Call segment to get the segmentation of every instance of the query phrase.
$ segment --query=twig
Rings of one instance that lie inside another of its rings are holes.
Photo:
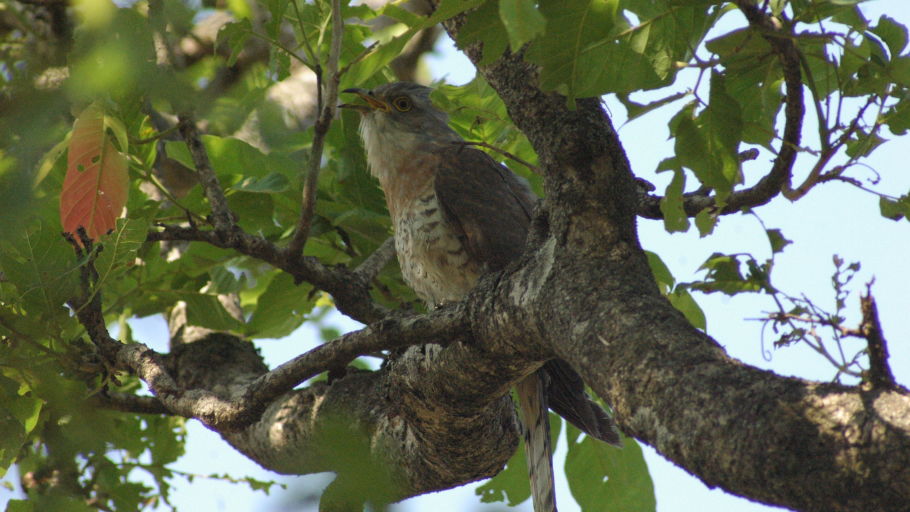
[[[389,237],[352,272],[366,282],[371,281],[394,256],[395,252],[394,237]]]
[[[92,397],[92,401],[97,405],[104,408],[125,412],[144,414],[149,414],[168,415],[172,414],[158,398],[151,396],[139,396],[126,393],[109,392],[96,395]]]
[[[867,286],[866,294],[860,299],[861,305],[862,317],[861,329],[868,345],[869,369],[867,373],[867,382],[875,389],[894,388],[895,380],[888,362],[889,355],[885,338],[879,320],[876,303],[871,293],[871,281]]]
[[[191,154],[201,184],[212,209],[212,223],[217,233],[222,236],[235,229],[233,218],[228,206],[224,192],[212,167],[192,116],[188,114],[179,114],[178,119],[178,126],[181,134]]]
[[[536,174],[541,175],[540,169],[536,166],[507,151],[482,141],[478,142],[464,141],[458,144],[466,145],[483,147],[499,153],[514,161],[523,165]]]
[[[332,37],[326,71],[325,95],[324,99],[322,93],[323,86],[322,73],[317,73],[317,86],[319,97],[319,108],[320,114],[314,126],[314,138],[312,144],[309,161],[309,166],[304,185],[301,214],[293,236],[287,248],[287,254],[291,257],[295,257],[301,253],[309,235],[315,208],[316,193],[325,137],[335,116],[338,93],[339,80],[338,67],[340,56],[343,31],[343,21],[341,11],[340,0],[332,0]]]

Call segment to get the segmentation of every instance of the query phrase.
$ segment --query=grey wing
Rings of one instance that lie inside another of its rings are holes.
[[[461,233],[468,252],[472,257],[487,265],[488,270],[499,270],[518,257],[523,249],[534,204],[536,198],[527,186],[515,175],[483,152],[469,147],[454,145],[440,150],[440,162],[435,178],[435,191],[447,220]]]

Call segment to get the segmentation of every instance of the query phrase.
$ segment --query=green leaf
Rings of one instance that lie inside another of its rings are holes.
[[[703,238],[711,234],[716,226],[717,217],[712,208],[705,208],[698,212],[694,218],[695,224],[699,231],[700,237]]]
[[[16,459],[22,446],[37,423],[43,404],[41,400],[20,394],[20,387],[19,383],[0,374],[0,479],[4,476],[7,470]]]
[[[706,316],[701,308],[685,287],[680,286],[673,290],[667,297],[671,304],[684,315],[691,325],[702,330],[706,330]]]
[[[246,274],[241,274],[239,279],[229,270],[221,266],[215,266],[209,272],[214,292],[220,294],[236,293],[246,288]]]
[[[904,218],[910,219],[910,195],[903,195],[897,201],[881,197],[880,200],[880,211],[882,216],[894,220],[899,220],[903,217]]]
[[[540,2],[540,9],[547,21],[547,37],[537,39],[531,43],[525,56],[528,60],[541,66],[540,85],[546,90],[555,90],[567,96],[571,105],[575,98],[594,97],[610,92],[626,92],[659,86],[662,81],[651,64],[628,40],[616,40],[618,0],[545,0]]]
[[[906,47],[908,42],[908,28],[891,18],[883,14],[879,19],[877,25],[870,30],[874,34],[883,40],[889,49],[892,59],[901,54]]]
[[[625,512],[630,511],[643,512],[656,511],[656,500],[652,481],[640,447],[634,439],[623,437],[623,449],[618,449],[587,436],[579,442],[581,432],[573,426],[569,425],[567,431],[569,446],[565,464],[565,473],[573,496],[582,509],[601,512]]]
[[[667,266],[662,260],[659,255],[651,251],[645,251],[645,252],[652,272],[658,285],[664,294],[675,285],[675,279]]]
[[[731,296],[745,292],[756,292],[771,288],[768,282],[767,269],[759,265],[751,256],[746,256],[746,264],[749,271],[747,276],[743,276],[740,269],[741,264],[738,256],[714,253],[702,264],[699,270],[707,270],[706,280],[688,284],[689,288],[698,290],[706,293],[721,292]]]
[[[187,305],[187,320],[189,324],[220,331],[240,331],[241,323],[230,315],[215,295],[199,293],[180,292],[176,294],[179,299],[185,301]]]
[[[231,51],[227,63],[228,66],[234,66],[240,53],[246,46],[248,40],[251,36],[252,32],[252,25],[247,17],[238,22],[227,23],[218,31],[216,42],[216,48],[227,45]]]
[[[546,27],[546,20],[536,7],[532,0],[499,0],[499,12],[500,18],[508,33],[511,50],[516,53],[526,43],[544,34]]]
[[[457,42],[461,49],[475,43],[482,43],[482,57],[479,63],[482,66],[488,65],[495,61],[508,47],[509,43],[508,34],[499,15],[498,4],[495,0],[488,0],[476,10],[468,14],[465,23],[459,31]]]
[[[631,100],[628,94],[624,93],[617,94],[617,99],[626,107],[628,114],[627,123],[652,111],[688,96],[692,92],[679,92],[645,104],[638,103]]]
[[[95,261],[95,268],[98,274],[97,285],[102,286],[109,280],[116,277],[132,265],[139,249],[145,241],[149,230],[149,224],[146,220],[118,219],[116,228],[113,232],[103,236],[101,242],[103,248]]]
[[[684,232],[688,230],[690,225],[686,214],[683,207],[683,192],[685,185],[685,173],[679,169],[675,169],[673,177],[665,192],[664,196],[661,200],[660,204],[660,208],[664,221],[664,225],[667,232]]]
[[[768,229],[766,232],[773,254],[781,253],[787,245],[791,244],[793,242],[784,237],[780,229]]]
[[[258,298],[255,309],[246,327],[245,335],[260,338],[278,338],[286,336],[292,332],[303,323],[315,304],[315,297],[311,297],[312,286],[306,283],[297,285],[289,274],[282,272],[275,274],[265,291]]]
[[[273,172],[261,178],[249,177],[245,178],[233,187],[235,190],[252,193],[261,193],[270,194],[284,192],[289,188],[289,181],[286,175]]]
[[[70,317],[63,304],[77,293],[78,285],[78,270],[72,247],[61,236],[59,230],[47,227],[43,222],[36,222],[21,229],[4,230],[0,238],[0,266],[7,280],[17,288],[19,294],[15,302],[27,309],[34,320],[60,321]]]

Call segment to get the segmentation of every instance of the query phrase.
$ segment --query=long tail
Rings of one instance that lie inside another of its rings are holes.
[[[517,392],[524,430],[526,455],[529,473],[534,512],[556,512],[554,477],[547,404],[544,384],[538,371],[518,383]]]

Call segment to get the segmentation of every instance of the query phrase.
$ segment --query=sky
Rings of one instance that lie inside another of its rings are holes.
[[[866,283],[874,279],[872,291],[877,300],[883,329],[890,343],[891,365],[899,382],[910,384],[910,335],[907,257],[910,252],[910,222],[893,222],[879,216],[878,198],[844,184],[821,185],[795,204],[780,197],[757,212],[767,228],[779,228],[792,243],[777,257],[773,280],[778,287],[793,294],[803,293],[829,309],[834,302],[829,280],[833,271],[832,256],[836,254],[848,262],[858,261],[863,266],[850,287],[852,292],[848,300],[848,323],[858,321],[858,298]],[[176,479],[171,502],[183,511],[316,510],[315,501],[298,501],[306,492],[317,492],[330,481],[331,475],[281,476],[258,467],[194,420],[189,422],[188,452],[173,468],[198,475],[221,473],[287,483],[288,491],[276,489],[270,495],[218,480],[197,479],[191,484]],[[699,295],[695,297],[707,316],[707,330],[734,358],[781,374],[825,381],[834,378],[834,369],[819,356],[802,346],[773,349],[773,335],[766,331],[763,343],[762,324],[754,319],[774,307],[769,297],[760,295]],[[761,261],[771,254],[763,228],[756,217],[738,214],[721,218],[714,235],[701,239],[694,228],[685,234],[667,234],[659,221],[639,220],[639,231],[643,247],[659,253],[679,282],[699,278],[698,267],[712,252],[751,253]],[[645,456],[654,482],[659,512],[688,512],[695,509],[705,512],[756,512],[782,509],[764,506],[706,486],[644,445]],[[656,185],[661,192],[670,178],[652,173],[660,160],[673,153],[666,126],[668,110],[655,112],[625,125],[625,109],[613,99],[604,98],[635,172]],[[397,512],[491,512],[495,510],[531,511],[530,501],[512,509],[501,504],[483,507],[474,493],[475,484],[453,490],[417,497],[393,507]],[[910,136],[884,144],[867,163],[883,177],[875,188],[896,195],[910,191],[910,171],[907,167]],[[429,62],[433,77],[462,85],[473,77],[473,67],[445,39]],[[305,326],[286,340],[259,340],[266,361],[273,367],[312,347],[320,335]],[[160,317],[134,321],[134,336],[159,350],[166,351],[166,327]],[[872,21],[884,12],[905,24],[910,24],[910,12],[903,0],[873,0],[863,6]],[[566,444],[561,438],[556,453],[557,494],[562,512],[578,511],[563,476],[560,460]],[[334,319],[344,331],[355,329],[360,325],[337,314]],[[745,169],[757,175],[770,165],[766,158]],[[15,494],[0,487],[0,508]],[[797,163],[797,175],[804,175],[809,164],[802,156]],[[14,483],[18,476],[13,471],[6,479]],[[846,342],[855,350],[861,340]]]

